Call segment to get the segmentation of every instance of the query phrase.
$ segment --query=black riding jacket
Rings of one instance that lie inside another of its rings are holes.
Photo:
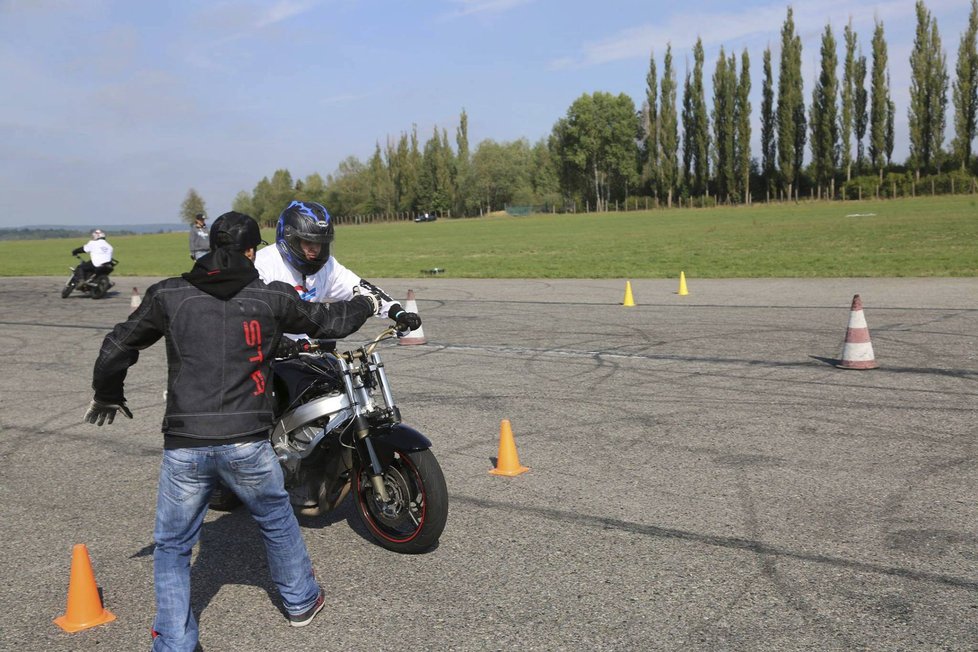
[[[282,282],[262,283],[251,261],[236,251],[219,250],[197,260],[191,272],[159,282],[148,289],[139,307],[105,337],[92,375],[96,401],[115,404],[124,400],[124,382],[128,368],[137,362],[138,353],[164,336],[166,343],[168,374],[165,416],[162,425],[167,447],[213,445],[265,435],[272,424],[270,366],[272,355],[283,332],[304,332],[318,338],[342,338],[356,331],[373,314],[371,302],[364,297],[328,304],[302,302],[294,288]]]

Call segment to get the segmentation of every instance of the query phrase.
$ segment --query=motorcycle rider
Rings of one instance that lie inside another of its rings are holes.
[[[306,626],[324,606],[325,596],[317,581],[285,489],[282,471],[268,439],[273,419],[268,379],[272,354],[284,330],[309,332],[318,337],[346,337],[381,309],[378,295],[363,291],[347,301],[324,305],[304,303],[289,284],[261,282],[252,262],[261,239],[258,223],[247,215],[229,211],[215,221],[210,232],[211,253],[196,262],[191,272],[151,285],[138,308],[106,336],[93,370],[94,397],[84,419],[99,426],[113,421],[117,411],[132,419],[124,394],[124,381],[129,367],[136,363],[140,352],[162,338],[166,340],[168,374],[165,415],[163,420],[164,452],[160,475],[155,528],[154,572],[157,612],[153,627],[153,650],[194,650],[199,632],[190,603],[190,563],[214,486],[222,480],[242,499],[259,525],[265,544],[269,572],[281,595],[291,625]]]
[[[105,233],[99,229],[93,229],[90,241],[80,247],[75,248],[71,253],[76,256],[84,252],[89,254],[90,260],[81,262],[75,269],[69,284],[73,288],[82,280],[102,266],[112,261],[113,253],[113,246],[107,242]]]
[[[378,294],[382,298],[381,313],[394,320],[400,329],[415,330],[421,327],[420,316],[407,312],[385,292],[362,278],[338,262],[330,253],[330,246],[335,236],[333,221],[325,207],[318,203],[306,201],[292,201],[281,213],[277,224],[275,247],[266,247],[258,252],[255,263],[258,273],[265,282],[282,281],[294,286],[303,300],[313,302],[349,301],[357,287],[362,291]]]

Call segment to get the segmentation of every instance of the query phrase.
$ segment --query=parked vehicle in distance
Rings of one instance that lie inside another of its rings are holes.
[[[423,222],[428,222],[435,221],[437,218],[435,214],[426,212],[422,215],[419,215],[415,217],[414,221],[418,223]]]

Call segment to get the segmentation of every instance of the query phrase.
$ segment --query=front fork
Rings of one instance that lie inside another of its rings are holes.
[[[364,412],[371,399],[357,373],[357,383],[354,383],[354,369],[352,363],[344,361],[343,368],[343,382],[355,415],[354,419],[356,440],[361,459],[368,459],[371,467],[370,479],[376,495],[384,502],[389,502],[390,498],[383,477],[384,471],[369,435],[369,424]],[[397,414],[387,380],[379,354],[373,352],[369,357],[368,372],[379,386],[388,411],[393,414]]]

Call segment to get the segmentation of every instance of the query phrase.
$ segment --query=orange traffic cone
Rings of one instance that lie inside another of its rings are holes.
[[[496,467],[488,472],[491,474],[505,476],[515,476],[524,473],[530,469],[521,465],[518,457],[510,422],[507,418],[501,421],[500,432],[500,440]]]
[[[424,334],[422,324],[418,329],[410,331],[398,339],[398,345],[416,345],[425,344],[427,341]],[[418,309],[413,289],[409,289],[407,293],[407,298],[403,307],[405,311],[418,314]]]
[[[139,307],[141,303],[141,298],[136,287],[134,287],[132,293],[130,307],[134,309]]]
[[[860,295],[856,294],[853,298],[842,356],[837,366],[843,369],[873,369],[879,366],[875,360],[869,330],[864,315]]]
[[[84,544],[76,544],[73,548],[71,572],[68,593],[66,614],[55,619],[55,623],[67,632],[76,632],[115,620],[116,616],[104,608],[99,594],[87,549]]]

